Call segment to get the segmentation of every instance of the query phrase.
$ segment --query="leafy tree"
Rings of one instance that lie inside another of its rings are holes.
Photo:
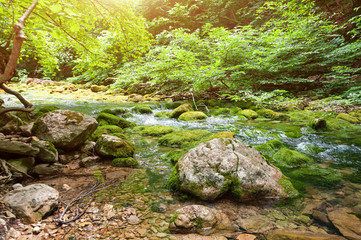
[[[14,73],[17,61],[29,57],[36,60],[44,70],[44,73],[53,74],[60,70],[61,61],[68,59],[73,61],[75,74],[84,74],[86,78],[97,78],[100,72],[106,73],[100,80],[105,80],[115,67],[119,67],[126,61],[137,58],[149,49],[150,38],[143,20],[134,13],[132,3],[127,1],[97,0],[81,0],[75,1],[61,0],[43,0],[39,2],[35,0],[0,0],[1,31],[0,36],[0,61],[0,86],[5,89],[4,83],[10,80]],[[31,109],[29,103],[25,103],[25,107]],[[26,20],[26,28],[23,27]]]

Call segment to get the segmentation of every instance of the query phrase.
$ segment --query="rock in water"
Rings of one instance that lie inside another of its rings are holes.
[[[203,235],[207,235],[215,233],[233,232],[232,224],[227,215],[226,215],[221,211],[210,208],[200,205],[190,205],[177,210],[170,221],[169,229],[171,233],[198,233]]]
[[[107,135],[103,134],[98,140],[95,148],[97,153],[102,156],[110,158],[122,158],[133,157],[135,151],[135,147],[133,143],[127,141],[115,136]]]
[[[244,201],[255,200],[261,198],[277,198],[281,199],[297,195],[297,191],[293,188],[292,184],[287,180],[277,168],[265,161],[258,151],[237,139],[227,138],[217,138],[201,144],[189,151],[180,158],[178,162],[178,174],[180,185],[180,190],[187,192],[204,200],[213,200],[227,193],[231,194],[238,200]]]
[[[30,223],[34,223],[40,221],[44,215],[52,211],[58,205],[59,192],[55,189],[47,185],[43,184],[34,184],[24,187],[18,187],[14,190],[6,194],[4,198],[4,202],[10,206],[15,212],[18,217],[22,218],[25,222]]]
[[[328,212],[328,217],[332,223],[341,233],[344,236],[348,239],[357,240],[361,240],[361,221],[356,215],[352,214],[352,210],[347,208],[341,208]]]
[[[32,129],[32,134],[36,136],[40,139],[53,143],[55,147],[67,150],[71,150],[77,148],[87,140],[96,129],[98,125],[97,121],[93,118],[87,115],[73,111],[67,110],[55,110],[44,115],[36,120]]]

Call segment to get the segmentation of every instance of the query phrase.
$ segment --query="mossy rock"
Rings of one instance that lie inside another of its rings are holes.
[[[345,113],[341,113],[339,114],[338,114],[336,118],[339,119],[340,119],[344,120],[353,124],[359,124],[360,122],[358,118]]]
[[[137,125],[135,123],[116,116],[112,114],[106,113],[100,113],[96,118],[97,122],[98,120],[99,125],[114,125],[118,126],[122,128],[131,128]]]
[[[106,113],[116,115],[121,115],[129,112],[128,111],[128,110],[124,108],[114,108],[112,109],[104,109],[100,112],[102,113]]]
[[[232,109],[226,108],[218,108],[211,111],[212,116],[213,115],[216,116],[222,115],[226,115],[230,114],[231,110]]]
[[[134,144],[118,137],[109,135],[101,135],[103,136],[99,137],[96,143],[96,147],[95,148],[97,153],[101,156],[112,158],[122,158],[133,157],[135,151],[135,147]]]
[[[193,111],[193,109],[191,105],[189,104],[183,104],[181,105],[172,111],[170,115],[171,118],[177,118],[184,113],[189,111]]]
[[[157,125],[153,126],[138,126],[134,128],[135,131],[139,131],[141,135],[148,136],[162,136],[180,130],[179,128],[171,126],[166,126]]]
[[[230,114],[233,115],[237,115],[241,110],[242,112],[242,108],[238,107],[232,107],[230,110]]]
[[[292,169],[301,167],[306,166],[313,163],[313,159],[311,158],[307,155],[297,151],[288,149],[281,149],[277,151],[277,152],[273,157],[272,163],[276,166],[282,169]]]
[[[123,133],[123,129],[115,125],[100,125],[92,135],[92,137],[95,141],[96,140],[101,136],[104,134],[118,136],[116,135],[120,136],[116,133],[120,133],[124,136],[122,133]],[[122,138],[124,138],[123,136]]]
[[[61,108],[54,106],[47,106],[43,107],[37,110],[34,116],[34,119],[36,119],[42,116],[47,113],[55,110],[59,110]]]
[[[176,164],[182,155],[188,151],[186,150],[173,150],[175,151],[171,151],[162,156],[161,159],[164,161],[171,162],[172,164]]]
[[[132,112],[140,114],[149,114],[153,113],[153,112],[150,106],[146,105],[139,104],[141,105],[137,105],[131,109]]]
[[[250,120],[246,117],[242,115],[241,116],[238,112],[237,116],[239,121],[247,121]]]
[[[349,130],[357,130],[360,128],[354,125],[349,122],[339,118],[335,118],[337,119],[329,119],[327,122],[327,131],[332,131]]]
[[[282,175],[282,177],[278,180],[278,184],[282,186],[286,193],[288,194],[289,198],[294,198],[299,196],[299,192],[296,189],[291,182],[289,178],[284,175]]]
[[[165,111],[161,111],[156,113],[155,112],[154,117],[159,118],[170,118],[171,112]]]
[[[326,129],[327,125],[327,121],[325,119],[319,118],[318,118],[311,120],[308,124],[308,126],[317,131],[317,130]]]
[[[240,110],[239,114],[245,117],[249,120],[254,119],[256,119],[258,116],[257,112],[254,111],[250,109],[245,109],[241,111]]]
[[[217,138],[234,138],[235,133],[233,132],[219,132],[217,133],[216,133],[211,136],[207,139],[207,141]]]
[[[320,153],[325,151],[325,149],[315,146],[311,145],[310,146],[309,144],[305,146],[305,148],[306,152],[311,154],[316,155]]]
[[[179,176],[178,165],[176,164],[173,168],[172,172],[168,179],[166,183],[166,187],[170,190],[174,192],[180,192],[181,190],[181,182],[179,178]]]
[[[274,139],[276,140],[271,140],[267,142],[264,144],[256,146],[254,148],[259,151],[262,155],[268,159],[273,157],[278,150],[286,147],[281,141]]]
[[[287,114],[276,112],[272,110],[268,109],[261,109],[256,111],[261,116],[265,118],[271,119],[274,120],[288,120],[290,118]]]
[[[183,147],[188,146],[212,134],[210,132],[206,130],[187,130],[185,131],[179,131],[168,134],[165,135],[161,137],[158,141],[159,144],[164,146],[179,147]]]
[[[288,174],[291,178],[306,182],[315,186],[328,186],[326,187],[335,186],[342,178],[342,176],[334,170],[330,169],[322,168],[315,165],[308,167],[303,167],[299,169],[293,171]]]
[[[127,157],[129,158],[117,158],[113,159],[111,164],[113,165],[111,166],[118,167],[137,167],[139,164],[137,160],[131,157]]]
[[[182,121],[203,121],[207,119],[207,115],[204,113],[200,111],[189,111],[180,115],[178,119]]]

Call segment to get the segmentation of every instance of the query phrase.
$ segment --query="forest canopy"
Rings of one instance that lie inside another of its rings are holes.
[[[248,91],[258,92],[279,89],[302,91],[312,91],[321,96],[343,94],[359,102],[361,62],[361,43],[360,39],[361,23],[360,6],[354,4],[347,14],[347,18],[345,22],[336,21],[334,16],[346,13],[328,12],[322,7],[322,1],[302,0],[246,1],[224,0],[195,1],[189,0],[141,0],[137,1],[93,0],[68,1],[42,0],[28,19],[24,29],[27,40],[23,46],[16,76],[12,80],[17,81],[27,77],[38,77],[82,83],[110,85],[114,88],[129,88],[135,84],[146,85],[165,90],[202,92],[212,89],[231,96],[239,96]],[[4,69],[4,64],[11,48],[12,27],[32,1],[28,0],[0,0],[1,31],[0,36],[0,70]]]

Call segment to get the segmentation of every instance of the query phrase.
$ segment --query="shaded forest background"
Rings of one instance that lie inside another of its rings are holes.
[[[108,85],[115,89],[122,88],[129,93],[138,92],[143,94],[158,92],[194,92],[205,96],[222,96],[236,100],[252,97],[260,99],[271,96],[286,94],[294,96],[305,95],[321,98],[330,97],[342,99],[347,104],[361,104],[361,3],[355,0],[290,0],[261,1],[225,0],[162,0],[114,1],[80,0],[73,4],[69,1],[43,0],[26,23],[25,32],[28,39],[23,46],[22,53],[16,75],[11,81],[23,81],[29,77],[43,78],[57,81],[62,80],[76,83]],[[15,1],[0,0],[0,72],[3,68],[11,49],[12,25],[32,1]]]

